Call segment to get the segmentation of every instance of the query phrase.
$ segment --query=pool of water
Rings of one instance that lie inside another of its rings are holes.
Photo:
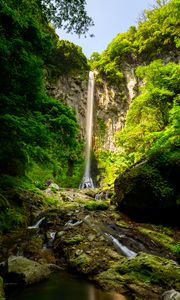
[[[125,300],[130,299],[118,294],[113,294],[106,293],[98,289],[92,284],[76,277],[63,272],[59,272],[52,274],[50,279],[41,283],[29,286],[22,288],[14,288],[9,291],[6,296],[6,300],[73,300]]]

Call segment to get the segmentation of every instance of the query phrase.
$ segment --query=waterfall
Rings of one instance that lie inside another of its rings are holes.
[[[42,218],[35,223],[34,225],[30,226],[28,226],[28,229],[38,229],[42,222],[45,218],[44,216],[43,218]]]
[[[108,240],[112,241],[112,242],[116,248],[118,250],[124,255],[127,257],[133,257],[137,255],[138,254],[133,251],[129,249],[125,246],[120,243],[119,240],[118,240],[110,234],[109,233],[105,233],[105,234],[108,239]]]
[[[88,90],[87,102],[86,119],[86,163],[84,175],[82,180],[80,186],[81,189],[90,188],[94,188],[94,185],[91,176],[91,155],[92,143],[93,123],[93,114],[94,94],[94,74],[91,70],[89,73]]]

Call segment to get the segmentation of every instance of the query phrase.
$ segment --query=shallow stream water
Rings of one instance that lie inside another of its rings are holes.
[[[131,298],[124,297],[123,295],[106,293],[96,288],[93,284],[79,278],[70,275],[64,272],[59,272],[52,274],[50,279],[41,283],[29,286],[22,288],[17,287],[8,292],[6,298],[8,300],[73,300],[126,300]]]

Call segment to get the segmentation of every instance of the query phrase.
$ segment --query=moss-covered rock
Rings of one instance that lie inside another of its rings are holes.
[[[158,231],[142,227],[140,227],[138,228],[141,233],[147,236],[152,240],[160,244],[165,248],[169,250],[174,254],[177,255],[177,259],[180,258],[180,242],[178,242],[171,236],[170,236],[166,233],[167,234]]]
[[[21,256],[10,256],[8,260],[8,272],[10,273],[19,274],[22,278],[22,282],[25,282],[26,284],[30,284],[38,282],[48,278],[50,274],[50,272],[49,268],[45,265],[41,265],[41,264]]]
[[[102,210],[107,210],[109,206],[109,202],[107,201],[91,200],[93,201],[89,201],[85,206],[85,208],[91,211]]]
[[[178,200],[179,191],[178,176],[180,172],[180,162],[176,151],[169,151],[155,154],[147,161],[142,162],[132,167],[118,177],[115,181],[115,202],[120,210],[125,212],[139,221],[178,224],[178,218],[180,211],[180,206]]]
[[[130,292],[132,292],[144,298],[141,299],[158,299],[163,292],[165,290],[173,288],[179,290],[180,286],[180,267],[170,260],[160,257],[143,253],[141,253],[136,256],[130,259],[124,258],[112,265],[108,270],[97,275],[96,279],[103,288],[115,290],[118,292],[124,292],[125,289]]]

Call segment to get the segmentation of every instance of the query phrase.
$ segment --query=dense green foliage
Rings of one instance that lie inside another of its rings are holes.
[[[73,32],[79,35],[88,33],[89,27],[90,27],[94,25],[93,21],[87,14],[85,7],[86,1],[84,0],[53,0],[55,1],[49,0],[38,0],[39,4],[40,5],[42,10],[45,14],[48,20],[48,21],[52,22],[55,26],[59,28],[63,27],[67,32]]]
[[[178,96],[180,80],[179,79],[180,66],[174,63],[168,63],[167,65],[163,65],[161,61],[154,61],[148,66],[137,68],[137,74],[142,77],[146,83],[142,88],[141,94],[135,98],[131,105],[127,115],[125,128],[117,136],[118,143],[123,149],[131,163],[134,163],[146,157],[147,153],[151,152],[148,150],[155,151],[163,147],[163,142],[167,147],[174,143],[178,146],[179,142],[179,113]]]
[[[46,181],[52,179],[62,186],[78,186],[82,175],[83,161],[83,143],[79,134],[79,130],[74,111],[62,102],[48,96],[46,90],[46,83],[52,75],[73,74],[80,74],[87,70],[87,62],[81,48],[67,41],[60,41],[48,21],[53,21],[58,26],[79,34],[84,34],[92,24],[92,20],[86,14],[84,0],[74,1],[59,1],[21,0],[15,1],[9,0],[0,2],[0,108],[0,125],[1,129],[0,144],[0,206],[1,210],[0,219],[0,230],[6,230],[26,222],[26,197],[21,199],[24,189],[33,191],[37,188],[46,188]],[[41,197],[37,195],[37,201]]]
[[[140,160],[149,158],[157,152],[162,151],[172,151],[179,146],[180,111],[179,104],[179,88],[180,84],[179,75],[179,65],[177,64],[179,52],[179,36],[180,4],[179,0],[171,0],[166,3],[159,1],[154,9],[145,11],[137,27],[131,26],[127,32],[118,34],[112,41],[101,55],[97,53],[93,53],[89,62],[90,66],[98,71],[97,80],[97,84],[101,84],[99,77],[104,78],[108,84],[113,85],[121,91],[125,89],[122,85],[127,85],[125,73],[126,66],[135,70],[137,80],[136,95],[131,104],[127,115],[124,129],[117,133],[116,137],[117,152],[105,151],[98,149],[96,153],[99,165],[104,170],[103,181],[112,184],[115,176]]]
[[[97,53],[93,53],[90,59],[90,64],[93,69],[96,68],[101,75],[105,75],[111,84],[113,82],[117,83],[122,81],[123,76],[122,71],[125,63],[137,64],[146,62],[147,63],[155,59],[163,57],[170,54],[178,57],[178,49],[180,45],[179,34],[180,36],[180,4],[179,0],[173,0],[164,5],[159,5],[152,10],[145,10],[143,17],[139,22],[137,29],[135,26],[131,26],[127,32],[119,33],[112,41],[101,55]]]
[[[54,77],[56,78],[60,75],[65,75],[69,74],[74,75],[78,73],[78,75],[82,73],[83,77],[85,72],[89,69],[87,63],[87,59],[83,53],[81,47],[78,46],[68,41],[64,40],[59,40],[55,48],[53,48],[48,58],[48,79],[51,81]]]
[[[70,73],[74,70],[86,68],[86,60],[79,47],[67,42],[58,41],[58,39],[52,28],[48,25],[46,17],[43,13],[38,1],[34,0],[30,3],[27,1],[2,1],[0,5],[0,64],[1,80],[0,84],[1,116],[0,120],[1,126],[0,149],[0,169],[3,174],[14,175],[18,176],[27,175],[34,180],[42,183],[49,178],[55,177],[60,184],[77,185],[80,179],[80,173],[79,169],[82,164],[81,154],[82,150],[82,143],[78,136],[78,126],[75,118],[75,114],[72,109],[60,102],[47,96],[45,86],[45,74],[47,74],[47,70],[52,68],[53,62],[52,63],[54,52],[59,60],[58,69],[61,68],[63,72]],[[69,173],[72,177],[70,181],[66,180]]]

